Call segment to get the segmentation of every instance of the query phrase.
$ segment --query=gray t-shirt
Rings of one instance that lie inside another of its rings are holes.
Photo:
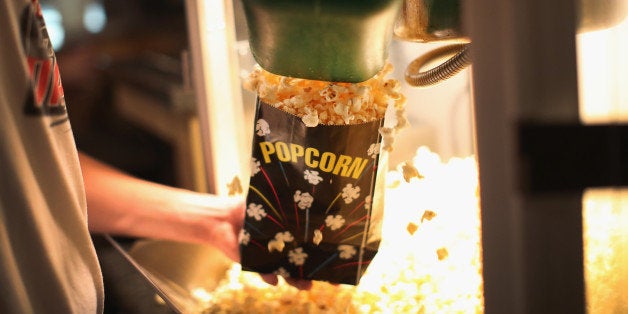
[[[88,231],[85,193],[72,131],[68,118],[56,59],[50,44],[38,3],[30,0],[2,0],[0,4],[0,313],[102,313],[104,297],[102,277],[95,251]]]

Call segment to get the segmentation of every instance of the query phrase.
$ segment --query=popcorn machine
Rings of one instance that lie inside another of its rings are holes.
[[[392,9],[363,17],[352,1],[309,1],[323,11],[337,4],[338,10],[331,13],[312,10],[298,19],[344,13],[350,24],[326,24],[318,21],[305,27],[325,27],[325,37],[305,38],[298,34],[317,34],[316,28],[284,37],[272,36],[296,21],[290,18],[290,1],[244,1],[272,7],[285,21],[258,20],[260,7],[243,7],[240,1],[187,1],[191,72],[200,122],[208,191],[224,195],[245,190],[250,175],[251,137],[255,96],[240,87],[256,61],[267,69],[308,79],[362,81],[372,76],[386,58],[395,68],[392,75],[402,83],[401,92],[407,97],[406,116],[411,125],[397,134],[389,157],[385,216],[384,230],[402,229],[404,241],[422,248],[413,255],[402,255],[411,262],[390,267],[370,265],[383,279],[411,273],[421,267],[435,272],[397,281],[377,291],[357,288],[358,292],[335,291],[337,303],[354,302],[349,312],[408,311],[423,313],[445,312],[478,313],[624,313],[628,307],[620,289],[628,280],[626,265],[628,198],[622,188],[628,183],[628,118],[628,93],[620,87],[628,81],[628,64],[621,56],[628,52],[626,43],[628,5],[621,1],[553,1],[478,0],[473,2],[453,0],[399,1],[400,16]],[[325,55],[298,57],[302,53],[341,32],[361,30],[357,38],[343,39],[348,47],[329,45]],[[446,229],[471,231],[449,237],[465,238],[467,242],[441,241],[431,246],[429,237]],[[175,297],[164,291],[164,299],[203,299],[186,283],[174,283],[185,290]],[[399,242],[392,241],[377,254],[381,260],[399,253]],[[130,253],[149,270],[153,261],[138,250]],[[450,225],[429,225],[434,217],[450,217]],[[420,173],[411,178],[403,178],[404,170],[414,165]],[[207,288],[203,293],[209,301],[219,296]],[[421,83],[411,80],[419,75],[435,80]],[[605,224],[599,224],[605,208],[610,213]],[[464,254],[466,266],[451,261]],[[240,292],[253,290],[232,281]],[[185,308],[191,302],[181,301],[173,305]],[[368,272],[365,285],[376,279]],[[460,210],[437,212],[440,207]],[[450,203],[451,198],[461,199],[463,203]],[[434,264],[426,267],[425,260],[434,260]],[[422,54],[430,59],[415,59]]]

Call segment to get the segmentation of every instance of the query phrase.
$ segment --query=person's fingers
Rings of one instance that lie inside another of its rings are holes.
[[[292,286],[300,290],[310,290],[312,287],[312,281],[308,280],[300,279],[289,278],[285,278],[286,282]]]
[[[263,280],[264,281],[269,284],[275,286],[278,284],[278,279],[277,275],[273,274],[260,274],[260,275]]]
[[[300,290],[310,290],[312,287],[312,281],[308,280],[300,279],[288,278],[284,278],[287,284],[288,284]],[[278,284],[279,280],[278,281],[278,276],[274,274],[260,274],[262,280],[270,285],[275,286]]]

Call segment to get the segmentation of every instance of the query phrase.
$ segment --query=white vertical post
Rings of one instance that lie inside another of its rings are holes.
[[[186,0],[192,79],[200,126],[203,152],[207,174],[208,192],[226,196],[229,192],[228,184],[236,177],[242,180],[242,174],[247,158],[242,153],[242,146],[245,141],[244,136],[243,114],[238,61],[235,47],[236,39],[232,0]]]

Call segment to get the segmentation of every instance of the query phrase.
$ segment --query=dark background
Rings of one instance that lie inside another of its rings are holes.
[[[167,106],[159,86],[151,86],[150,79],[156,76],[163,77],[164,86],[182,84],[181,55],[188,47],[184,0],[143,0],[123,1],[107,0],[100,2],[105,8],[107,23],[101,32],[92,34],[75,21],[81,21],[76,9],[90,2],[86,0],[63,1],[41,0],[42,7],[57,9],[62,16],[66,39],[61,47],[55,47],[70,118],[78,148],[82,151],[137,177],[168,185],[177,186],[172,145],[133,122],[125,119],[115,110],[114,87],[123,85],[143,92],[161,105]],[[103,236],[94,235],[94,241],[103,272],[105,287],[105,313],[168,313],[172,310],[156,301],[154,289],[123,257]],[[130,248],[136,239],[116,237],[115,241],[125,248]],[[52,25],[46,20],[49,30]]]
[[[172,163],[172,155],[171,146],[158,138],[129,121],[125,121],[113,108],[112,88],[117,84],[132,84],[129,78],[134,69],[152,69],[156,71],[169,71],[173,77],[173,84],[181,82],[181,69],[176,67],[167,69],[155,63],[156,59],[167,59],[172,64],[179,64],[181,60],[181,52],[187,49],[187,38],[184,1],[152,0],[116,1],[103,1],[107,16],[107,23],[101,33],[92,34],[81,28],[74,26],[65,27],[65,40],[63,46],[56,51],[68,109],[78,148],[87,153],[134,175],[160,183],[175,185]],[[41,1],[42,6],[54,5],[54,1]],[[149,88],[140,81],[134,85],[138,88]],[[64,16],[64,21],[71,19]]]

